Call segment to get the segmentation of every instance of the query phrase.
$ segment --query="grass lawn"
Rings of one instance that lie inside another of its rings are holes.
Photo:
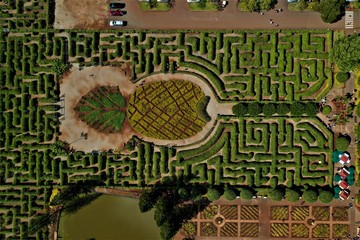
[[[171,8],[171,4],[169,3],[162,3],[156,2],[154,7],[151,7],[151,4],[148,2],[139,2],[141,10],[148,11],[169,11]]]
[[[189,9],[193,11],[217,11],[219,7],[218,3],[214,2],[210,2],[207,0],[202,1],[204,2],[194,3],[189,3]]]
[[[313,2],[309,2],[307,7],[305,8],[306,9],[300,10],[300,4],[298,3],[289,3],[288,6],[288,10],[291,11],[314,11],[314,7],[319,3]]]

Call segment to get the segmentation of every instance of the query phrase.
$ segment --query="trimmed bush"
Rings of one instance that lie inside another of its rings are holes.
[[[270,194],[268,195],[271,200],[276,201],[280,201],[282,200],[284,196],[284,192],[282,190],[278,189],[274,189],[268,193]]]
[[[263,107],[263,112],[266,117],[269,117],[275,114],[277,110],[276,107],[276,105],[272,103],[266,103],[268,104],[264,104]]]
[[[339,83],[345,83],[350,77],[350,73],[348,72],[339,72],[338,74],[337,72],[336,78]]]
[[[238,104],[234,106],[233,106],[232,110],[235,115],[239,117],[241,117],[248,113],[248,109],[247,104],[243,103],[240,103]]]
[[[213,188],[209,188],[207,192],[207,196],[206,194],[207,197],[210,201],[214,201],[218,200],[221,196],[221,195],[217,189]]]
[[[334,194],[332,192],[328,191],[321,191],[319,195],[319,200],[323,203],[330,203],[333,199]]]
[[[300,102],[294,102],[294,103],[290,105],[290,111],[292,115],[296,116],[300,116],[305,113],[305,108],[304,104],[303,104]]]
[[[240,195],[241,198],[245,200],[249,200],[253,198],[254,195],[252,191],[248,189],[242,189]]]
[[[300,198],[300,193],[292,189],[288,188],[286,191],[285,196],[286,199],[291,202],[295,202],[299,200]]]
[[[340,151],[346,151],[348,148],[350,144],[350,139],[344,136],[339,136],[336,141],[336,149]]]
[[[280,115],[285,115],[289,113],[290,112],[290,108],[289,104],[283,103],[281,105],[280,103],[277,107],[277,113]]]
[[[227,188],[224,193],[223,195],[225,199],[229,200],[230,201],[236,199],[236,195],[237,196],[235,192],[236,191],[234,191],[231,189]]]
[[[302,199],[307,202],[309,203],[313,203],[317,201],[318,195],[316,191],[312,190],[305,190],[302,195]]]
[[[329,105],[327,105],[323,107],[321,111],[324,115],[327,115],[331,113],[332,109]]]

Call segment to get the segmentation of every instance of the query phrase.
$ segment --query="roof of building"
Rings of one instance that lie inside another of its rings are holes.
[[[345,180],[340,180],[338,183],[339,187],[342,189],[346,189],[350,186],[349,185]]]
[[[347,176],[351,173],[345,168],[340,168],[342,169],[338,172],[339,174],[343,179],[347,178]]]
[[[343,200],[347,200],[349,198],[350,192],[351,191],[343,190],[342,190],[339,195],[339,197]]]
[[[343,164],[345,164],[349,162],[350,162],[350,155],[347,153],[342,153],[344,154],[340,154],[339,157],[340,161],[339,162]]]

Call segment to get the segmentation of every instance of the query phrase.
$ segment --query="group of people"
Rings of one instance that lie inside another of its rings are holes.
[[[284,10],[281,8],[277,9],[276,8],[275,12],[278,13],[282,12]],[[272,24],[276,23],[271,19],[269,19],[269,23]],[[259,13],[262,15],[265,15],[265,13],[263,12]],[[275,24],[275,27],[278,27],[279,25],[280,24]]]

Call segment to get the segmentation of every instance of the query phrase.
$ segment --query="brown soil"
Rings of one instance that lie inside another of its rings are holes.
[[[135,133],[126,120],[120,133],[112,134],[101,133],[90,127],[85,123],[79,119],[74,109],[81,98],[91,90],[99,86],[118,86],[123,96],[126,98],[133,92],[136,86],[129,81],[129,75],[125,76],[123,69],[116,67],[88,67],[80,71],[78,67],[73,67],[70,72],[62,79],[60,88],[61,94],[65,96],[65,117],[61,122],[60,130],[62,133],[59,139],[69,143],[71,147],[77,150],[81,150],[86,152],[90,152],[93,150],[107,150],[111,149],[118,150],[122,148],[123,144],[127,142]],[[81,133],[88,133],[88,139],[81,138]]]
[[[107,12],[107,5],[106,0],[56,0],[55,17],[55,22],[54,27],[61,29],[81,29],[98,28],[102,28],[106,26]]]
[[[125,188],[127,189],[121,188],[109,188],[97,187],[95,190],[95,191],[100,193],[112,195],[117,196],[133,198],[140,198],[140,196],[142,192],[142,190],[138,189],[131,189]]]

